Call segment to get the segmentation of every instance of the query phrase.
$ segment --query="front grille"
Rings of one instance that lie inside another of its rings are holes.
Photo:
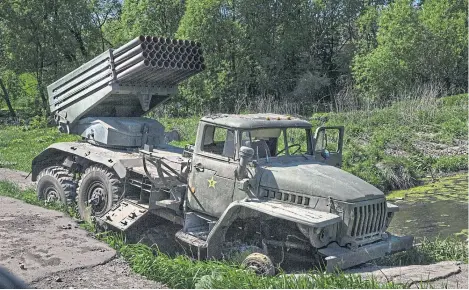
[[[372,236],[378,233],[383,229],[385,221],[386,215],[386,201],[382,201],[373,203],[367,202],[364,204],[353,207],[353,219],[352,223],[351,236],[357,238],[369,236]]]

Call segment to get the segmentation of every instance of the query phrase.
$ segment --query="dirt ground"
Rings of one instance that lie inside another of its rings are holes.
[[[446,261],[430,265],[414,265],[398,267],[382,266],[378,266],[370,264],[347,270],[344,272],[359,274],[364,278],[372,276],[381,282],[393,281],[393,282],[407,285],[411,288],[434,288],[438,289],[442,288],[447,289],[468,289],[468,265],[452,261]]]
[[[32,287],[39,289],[51,288],[56,289],[74,288],[81,289],[107,289],[111,288],[116,289],[154,289],[167,288],[160,283],[149,280],[132,272],[128,264],[122,258],[116,258],[102,265],[91,267],[75,269],[70,271],[64,271],[55,273],[53,276],[40,278],[31,283]],[[59,277],[60,282],[56,282]]]
[[[118,258],[115,251],[106,244],[91,237],[88,232],[82,229],[69,217],[62,213],[27,204],[15,199],[0,196],[0,264],[32,286],[38,288],[162,288],[162,284],[148,280],[143,277],[132,272],[128,264]]]
[[[4,266],[32,286],[39,289],[52,288],[166,288],[163,284],[149,280],[133,272],[126,262],[116,256],[116,252],[106,244],[94,239],[85,230],[79,229],[74,220],[62,213],[27,204],[21,201],[10,198],[0,196],[0,265]],[[400,267],[384,267],[378,268],[366,265],[349,272],[358,273],[365,277],[370,275],[379,276],[384,279],[391,277],[396,282],[400,281],[404,282],[414,281],[415,275],[408,275],[414,273],[425,274],[430,282],[424,285],[412,284],[412,288],[428,287],[437,288],[468,289],[468,265],[451,262],[443,262],[435,265]],[[19,171],[0,168],[0,180],[7,180],[17,183],[21,189],[34,188],[29,176],[26,179],[27,173]],[[141,241],[156,235],[161,238],[161,232],[151,233]]]
[[[9,181],[14,183],[18,185],[21,189],[34,188],[34,186],[31,180],[31,176],[27,173],[22,171],[14,170],[15,169],[0,168],[0,181]]]

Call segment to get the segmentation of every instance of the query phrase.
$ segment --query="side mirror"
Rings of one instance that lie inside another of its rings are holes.
[[[254,155],[254,151],[251,147],[242,146],[240,149],[239,153],[240,161],[239,159],[239,164],[237,170],[237,175],[238,179],[243,179],[246,175],[246,168],[248,164],[252,159]]]
[[[323,159],[328,159],[330,157],[330,153],[327,149],[323,149],[321,152],[321,157],[325,158]]]

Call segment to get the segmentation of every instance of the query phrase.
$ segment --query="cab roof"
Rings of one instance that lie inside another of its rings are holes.
[[[202,121],[213,124],[232,128],[243,129],[272,128],[288,128],[290,127],[303,128],[307,129],[312,127],[311,123],[305,120],[295,117],[284,115],[265,113],[263,114],[245,114],[241,115],[235,114],[218,114],[206,116],[201,119]]]

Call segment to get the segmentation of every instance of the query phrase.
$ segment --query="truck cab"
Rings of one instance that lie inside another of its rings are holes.
[[[193,148],[192,167],[189,178],[189,186],[204,198],[197,200],[194,195],[189,195],[189,207],[196,210],[218,217],[222,214],[228,205],[233,201],[242,199],[246,197],[246,192],[236,186],[236,171],[240,158],[240,149],[244,146],[254,150],[251,166],[250,173],[261,167],[280,164],[294,166],[316,161],[339,167],[341,166],[343,131],[343,127],[319,128],[313,136],[311,123],[297,118],[272,114],[233,115],[221,114],[202,118],[198,127],[196,143]],[[327,144],[326,128],[329,139]]]

